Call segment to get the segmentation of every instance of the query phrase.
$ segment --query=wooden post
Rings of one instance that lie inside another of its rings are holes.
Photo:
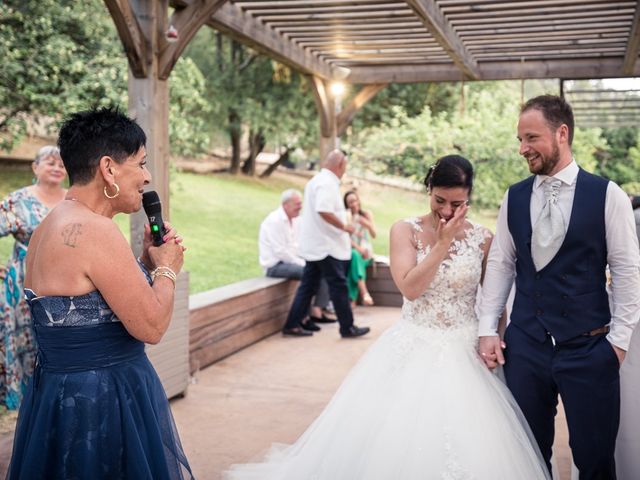
[[[201,0],[197,2],[177,2],[172,18],[168,18],[169,0],[104,0],[113,20],[128,57],[129,69],[128,91],[129,99],[129,115],[135,118],[147,135],[146,147],[148,167],[152,175],[152,182],[149,188],[156,190],[161,200],[164,220],[170,219],[169,188],[169,101],[168,78],[177,60],[199,28],[209,20],[212,14],[224,4],[225,0]],[[140,255],[143,229],[146,218],[142,211],[131,216],[131,245],[135,254]],[[171,43],[165,36],[170,24],[177,37]]]
[[[130,68],[128,85],[129,105],[129,115],[137,121],[147,135],[146,147],[148,166],[152,176],[152,182],[149,188],[157,192],[161,200],[164,220],[170,219],[169,187],[169,139],[168,116],[169,99],[168,80],[158,79],[159,58],[153,54],[147,57],[147,76],[136,78]],[[159,35],[166,30],[167,8],[162,9],[163,2],[150,2],[143,0],[132,0],[132,5],[144,36],[149,44],[149,51],[158,52]],[[132,216],[130,226],[132,247],[136,256],[141,252],[143,231],[146,218],[143,209]]]
[[[320,140],[319,144],[320,154],[320,165],[323,164],[329,152],[336,148],[339,148],[339,138],[337,132],[337,120],[335,100],[331,95],[328,82],[315,76],[308,77],[310,82],[314,96],[320,120]]]

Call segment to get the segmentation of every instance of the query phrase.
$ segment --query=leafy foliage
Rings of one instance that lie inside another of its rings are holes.
[[[126,110],[128,99],[127,89],[128,67],[126,57],[112,20],[102,0],[75,1],[71,0],[8,0],[0,3],[0,51],[3,55],[3,68],[0,73],[0,148],[8,149],[26,134],[28,118],[49,118],[52,135],[57,121],[70,112],[106,105],[116,105]],[[192,154],[202,152],[207,145],[208,137],[202,133],[202,115],[208,111],[208,105],[201,95],[203,78],[195,65],[187,59],[180,59],[170,78],[170,137],[173,153]]]
[[[402,107],[393,107],[393,117],[384,124],[366,129],[353,139],[352,146],[354,161],[371,166],[377,173],[412,177],[420,181],[430,165],[441,156],[452,153],[458,153],[470,159],[475,164],[476,174],[474,197],[476,202],[485,207],[497,207],[509,185],[529,175],[526,164],[519,155],[516,134],[516,128],[521,94],[518,82],[476,82],[465,87],[465,108],[454,109],[434,114],[428,106],[419,115],[411,117]],[[574,155],[584,169],[593,171],[597,164],[596,153],[609,147],[598,129],[576,130],[573,146]]]
[[[119,44],[110,18],[103,5],[97,0],[83,2],[48,0],[7,0],[0,5],[0,50],[3,54],[3,68],[0,74],[0,130],[3,134],[4,147],[8,147],[25,133],[27,115],[33,115],[59,118],[61,114],[90,106],[108,104],[126,104],[126,60],[118,48]]]

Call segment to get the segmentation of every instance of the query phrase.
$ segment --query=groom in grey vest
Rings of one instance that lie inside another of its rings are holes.
[[[534,175],[508,188],[500,210],[496,235],[492,243],[482,290],[479,331],[479,352],[490,369],[503,364],[507,384],[527,419],[549,469],[554,437],[554,422],[559,394],[562,399],[569,429],[572,454],[582,480],[616,479],[614,452],[620,409],[619,368],[629,344],[630,336],[640,316],[640,258],[632,209],[627,195],[616,184],[582,170],[573,159],[571,147],[574,130],[573,112],[562,97],[545,95],[529,100],[521,109],[518,125],[520,152]],[[502,340],[497,333],[497,326],[514,279],[516,291],[509,324]],[[607,296],[607,265],[611,274],[612,305]]]

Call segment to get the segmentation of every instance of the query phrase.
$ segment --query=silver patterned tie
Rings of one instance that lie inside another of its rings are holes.
[[[543,184],[545,196],[545,203],[533,227],[531,250],[532,258],[537,271],[539,271],[546,266],[557,253],[563,241],[565,234],[565,225],[561,210],[558,204],[558,197],[561,181],[552,177],[548,177]]]

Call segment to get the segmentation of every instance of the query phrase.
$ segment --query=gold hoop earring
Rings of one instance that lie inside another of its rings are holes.
[[[119,186],[115,183],[114,182],[113,186],[115,189],[115,194],[111,196],[108,194],[107,190],[107,186],[104,187],[103,192],[106,198],[110,199],[114,199],[115,198],[119,195],[120,191]]]

